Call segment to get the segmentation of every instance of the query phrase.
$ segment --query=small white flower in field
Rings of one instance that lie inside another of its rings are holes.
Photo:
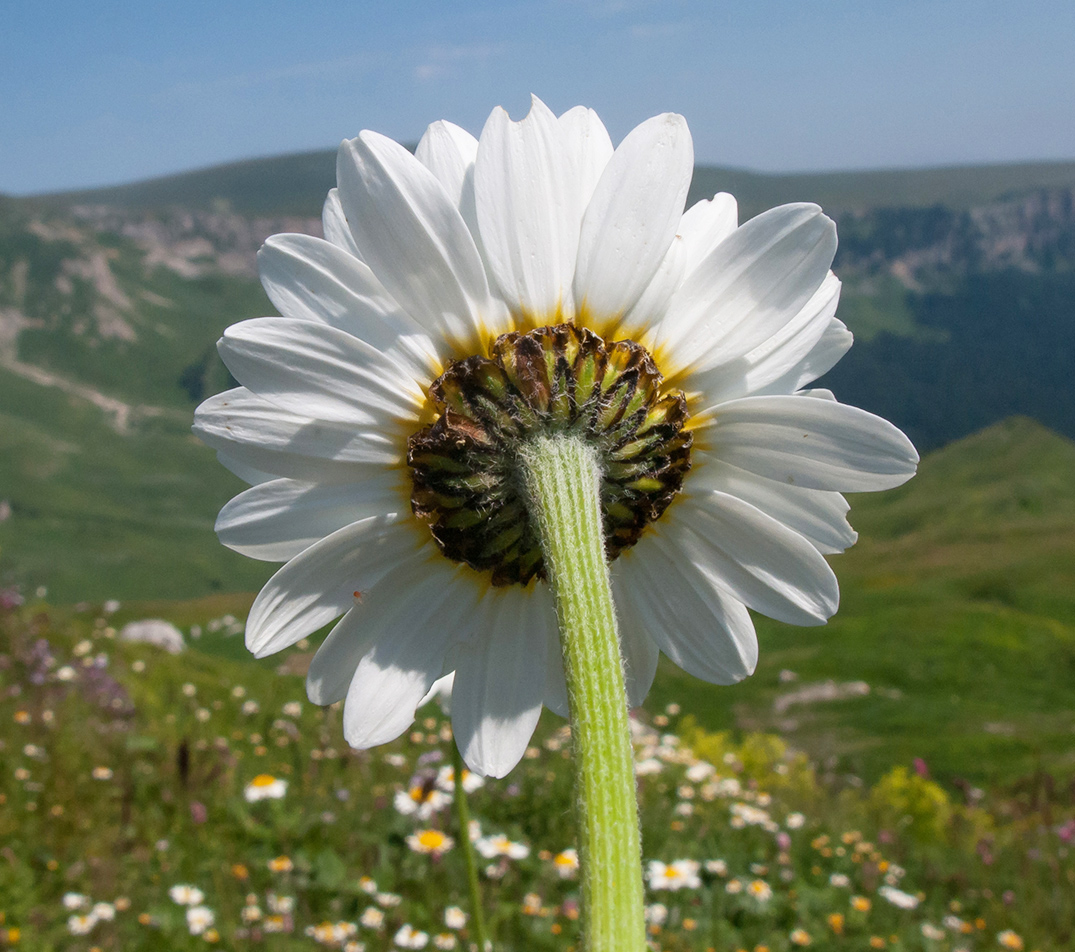
[[[693,815],[694,809],[693,804],[689,802],[680,802],[675,807],[673,812],[679,816],[689,816]]]
[[[90,903],[89,897],[75,892],[68,892],[63,895],[61,902],[66,910],[72,911],[88,907]]]
[[[450,805],[452,801],[451,796],[438,788],[435,783],[421,784],[413,783],[405,790],[397,791],[394,798],[394,805],[397,811],[403,815],[416,817],[421,820],[428,820],[435,814]]]
[[[181,690],[185,697],[191,698],[195,696],[197,692],[197,687],[192,683],[183,683]]]
[[[288,785],[287,781],[269,774],[258,774],[244,789],[244,798],[251,803],[269,799],[280,799],[285,796]]]
[[[84,657],[93,651],[94,646],[92,641],[85,639],[83,639],[75,645],[71,652],[77,657]]]
[[[262,924],[262,929],[267,933],[282,933],[288,930],[288,923],[283,914],[273,914],[265,918]]]
[[[521,905],[521,910],[524,915],[531,916],[536,916],[541,912],[542,906],[542,899],[540,895],[534,892],[530,892],[524,895]]]
[[[271,912],[282,915],[287,915],[293,912],[295,905],[295,899],[290,896],[284,896],[269,892],[266,898],[267,905]]]
[[[946,938],[947,934],[944,929],[938,927],[927,921],[922,923],[920,929],[921,933],[925,939],[932,941],[940,941]]]
[[[97,766],[92,771],[92,777],[97,780],[104,781],[112,779],[114,771],[106,766]]]
[[[475,843],[475,848],[486,859],[502,856],[511,859],[524,859],[530,854],[530,848],[525,844],[512,841],[503,834],[496,834],[479,838]]]
[[[433,937],[433,944],[437,949],[446,950],[451,950],[457,948],[458,942],[455,936],[450,933],[439,933]]]
[[[375,899],[378,904],[385,908],[393,908],[399,905],[402,901],[402,895],[386,892],[380,892],[375,895]]]
[[[454,793],[454,768],[450,765],[446,765],[437,772],[436,786],[442,791],[448,794]],[[462,785],[465,793],[471,793],[484,786],[485,781],[483,777],[471,771],[464,769],[462,776]]]
[[[58,680],[65,682],[69,682],[73,680],[78,676],[75,668],[69,665],[64,665],[57,670],[55,675]]]
[[[683,211],[695,159],[685,119],[664,114],[638,125],[615,150],[596,113],[578,106],[558,118],[537,98],[521,123],[497,108],[477,139],[448,122],[432,124],[413,153],[369,130],[342,144],[323,218],[325,239],[293,234],[271,237],[259,255],[262,283],[281,314],[228,327],[218,347],[241,387],[210,398],[197,410],[195,430],[252,487],[224,507],[215,526],[223,543],[252,557],[286,563],[261,591],[246,622],[246,643],[259,658],[286,648],[343,615],[309,666],[308,693],[317,704],[346,699],[343,732],[353,747],[367,748],[402,735],[431,686],[454,667],[452,726],[471,770],[501,777],[522,758],[543,706],[567,711],[556,623],[538,538],[514,478],[518,444],[571,427],[602,456],[605,517],[631,706],[647,695],[660,653],[711,683],[736,682],[754,669],[758,646],[748,607],[791,624],[821,625],[837,609],[838,585],[824,557],[855,542],[842,493],[895,487],[913,475],[918,456],[904,435],[881,419],[808,387],[850,347],[851,336],[835,315],[840,283],[828,270],[837,246],[835,226],[814,204],[785,205],[739,225],[736,201],[723,193]]]
[[[785,820],[785,827],[790,830],[796,830],[802,828],[805,824],[805,816],[801,813],[796,812],[788,815]]]
[[[210,711],[205,708],[198,708],[195,713],[195,716],[198,721],[203,723],[208,721],[210,719],[211,715]]]
[[[376,895],[379,890],[379,888],[376,882],[372,877],[366,876],[359,877],[358,886],[362,891],[369,895]]]
[[[365,944],[356,940],[349,940],[343,944],[343,952],[365,952]]]
[[[772,821],[769,814],[764,810],[746,803],[738,802],[732,804],[730,808],[731,816],[731,825],[736,828],[741,828],[748,825],[760,826],[764,827]]]
[[[666,921],[668,916],[668,909],[664,904],[658,903],[654,903],[645,906],[644,913],[645,921],[651,925],[661,927]]]
[[[301,716],[302,708],[302,703],[295,701],[284,703],[282,711],[287,717],[297,718]]]
[[[802,928],[797,928],[790,933],[789,938],[792,944],[799,946],[806,946],[811,944],[812,940],[808,932]]]
[[[685,774],[686,779],[692,783],[699,783],[707,779],[715,773],[716,768],[710,763],[704,761],[700,761],[689,766]]]
[[[1021,937],[1017,933],[1012,930],[1005,930],[997,934],[997,941],[1000,945],[1003,948],[1020,952],[1024,949],[1024,943]]]
[[[635,768],[635,773],[637,777],[653,775],[658,774],[664,770],[664,765],[660,760],[650,757],[636,763]]]
[[[850,886],[850,880],[848,876],[842,873],[837,872],[830,875],[829,880],[830,885],[839,888],[846,888]]]
[[[201,890],[194,886],[186,884],[178,884],[173,886],[169,890],[169,896],[176,904],[191,906],[200,906],[205,898],[204,894]]]
[[[262,917],[263,913],[259,906],[255,904],[244,905],[240,912],[240,916],[245,923],[251,923],[259,921]]]
[[[772,890],[768,883],[760,879],[755,879],[748,885],[747,890],[749,894],[762,903],[768,902],[772,897]]]
[[[393,937],[393,941],[398,947],[406,949],[422,949],[427,945],[429,938],[428,934],[415,928],[409,924],[403,924]]]
[[[448,851],[454,846],[454,840],[442,832],[434,829],[426,829],[407,836],[406,842],[410,849],[418,853],[439,855]]]
[[[242,713],[249,716],[256,714],[260,711],[260,706],[257,701],[251,699],[244,702],[241,709]]]
[[[449,929],[458,930],[465,927],[468,919],[467,915],[459,906],[450,906],[445,909],[444,914],[444,923]]]
[[[712,875],[723,877],[727,876],[728,868],[726,861],[722,859],[705,860],[704,867],[705,871]]]
[[[908,910],[916,908],[919,904],[919,899],[915,896],[892,886],[887,884],[880,887],[878,893],[890,903],[900,908]]]
[[[359,921],[362,926],[369,929],[378,930],[383,927],[385,916],[384,912],[375,906],[371,906],[366,908],[360,917]]]
[[[267,865],[270,871],[275,872],[280,872],[284,873],[292,871],[294,867],[293,861],[287,855],[281,855],[268,861]]]
[[[91,914],[96,917],[99,921],[114,921],[116,913],[116,908],[113,904],[105,902],[97,902],[92,906]]]
[[[70,916],[67,921],[68,931],[73,935],[85,935],[92,931],[98,921],[97,917],[91,913],[86,914],[78,914]]]
[[[737,878],[733,878],[726,883],[725,887],[725,891],[730,894],[738,894],[742,892],[743,888],[742,882]]]
[[[186,910],[186,919],[189,932],[193,935],[200,935],[206,932],[215,922],[215,914],[208,908],[204,906],[198,905],[190,907]]]
[[[579,867],[579,860],[577,852],[574,848],[568,848],[556,854],[553,858],[553,863],[557,873],[561,879],[567,879],[574,878],[578,871]]]
[[[676,890],[683,888],[695,889],[701,887],[701,880],[699,876],[700,865],[697,861],[682,859],[668,864],[655,860],[649,861],[647,865],[646,877],[651,889]]]

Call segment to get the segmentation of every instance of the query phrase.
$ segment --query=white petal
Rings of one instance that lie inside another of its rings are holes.
[[[598,319],[620,317],[638,300],[661,264],[677,232],[693,171],[693,145],[684,118],[669,113],[647,120],[630,132],[611,157],[582,219],[574,287],[579,309]]]
[[[360,254],[396,301],[437,340],[471,340],[483,327],[483,315],[490,307],[488,285],[480,257],[461,214],[437,178],[403,147],[383,136],[365,130],[358,138],[341,143],[337,163],[341,202]]]
[[[705,431],[705,446],[717,458],[761,476],[806,488],[848,492],[880,490],[900,485],[915,473],[919,455],[905,435],[890,423],[864,410],[826,400],[780,395],[749,397],[727,403],[717,408],[714,425]]]
[[[786,394],[798,391],[831,370],[851,347],[853,342],[853,335],[839,319],[832,318],[821,337],[799,363],[791,367],[784,375],[757,389],[756,394]]]
[[[286,410],[318,419],[382,429],[392,421],[414,420],[425,399],[419,385],[384,354],[351,335],[330,326],[286,318],[258,318],[229,326],[217,346],[223,361],[234,376],[252,392]]]
[[[767,340],[737,360],[723,364],[701,374],[692,374],[686,384],[690,390],[700,392],[703,397],[702,406],[708,409],[722,402],[758,392],[794,392],[773,388],[802,377],[807,358],[817,346],[834,320],[840,292],[840,281],[830,272],[820,287],[799,312]]]
[[[235,497],[224,506],[217,518],[215,529],[222,544],[249,557],[270,561],[287,561],[320,539],[345,526],[364,518],[406,510],[406,494],[401,491],[401,476],[396,471],[382,466],[367,466],[359,479],[345,485],[321,485],[289,479],[278,479],[257,485]]]
[[[461,208],[461,200],[468,171],[473,167],[478,147],[478,140],[467,131],[450,122],[441,120],[431,124],[419,142],[414,155],[440,182],[456,208]]]
[[[684,274],[690,274],[724,240],[738,228],[738,207],[734,196],[724,192],[715,194],[713,198],[700,201],[687,209],[680,222],[677,233],[682,240],[684,255]]]
[[[271,301],[285,317],[328,324],[357,337],[376,349],[402,359],[412,376],[416,371],[426,374],[437,365],[437,352],[427,333],[399,307],[365,264],[329,242],[311,236],[295,234],[270,236],[257,255],[262,284]]]
[[[668,370],[700,372],[739,358],[764,342],[798,314],[824,281],[837,246],[835,225],[813,204],[779,206],[749,221],[720,243],[689,275],[673,299],[662,329],[662,338],[677,366]]]
[[[352,747],[363,749],[394,740],[412,723],[418,704],[442,673],[445,653],[452,642],[465,634],[473,621],[473,601],[467,593],[478,588],[472,581],[460,578],[464,570],[435,553],[431,558],[413,560],[395,571],[377,611],[365,615],[372,630],[362,635],[372,646],[359,662],[347,692],[344,714],[344,736]]]
[[[572,159],[566,147],[564,132],[553,113],[534,96],[529,114],[520,122],[512,122],[503,108],[494,109],[481,133],[475,167],[475,189],[479,230],[490,272],[510,308],[541,321],[554,321],[562,309],[565,315],[572,313],[571,284],[576,258],[581,217]]]
[[[278,478],[276,474],[263,470],[258,469],[243,462],[226,450],[218,450],[216,454],[218,461],[228,470],[252,486]]]
[[[452,714],[453,729],[463,757],[470,769],[486,776],[503,777],[521,760],[539,718],[544,694],[548,631],[555,621],[550,599],[532,599],[533,592],[513,586],[489,591],[482,606],[483,630],[475,641],[461,647],[456,656],[456,678],[453,695]]]
[[[691,490],[663,514],[660,542],[666,552],[695,563],[699,571],[739,601],[772,618],[798,625],[822,625],[837,609],[839,593],[835,575],[817,549],[802,536],[745,501],[724,493]]]
[[[594,110],[581,106],[575,106],[557,119],[564,134],[565,147],[573,165],[573,175],[577,189],[576,201],[580,210],[585,209],[604,170],[614,151],[608,132]]]
[[[621,623],[636,639],[649,638],[676,664],[684,670],[711,683],[732,684],[753,673],[758,653],[757,642],[752,622],[744,605],[713,582],[712,574],[702,571],[680,552],[669,549],[655,532],[619,558],[621,583],[617,593],[622,602]]]
[[[648,630],[637,610],[631,591],[633,584],[633,562],[624,560],[622,555],[612,566],[613,593],[617,612],[620,641],[629,707],[638,707],[643,703],[655,677],[659,656],[658,644]]]
[[[239,387],[208,398],[196,410],[193,430],[200,439],[225,457],[222,461],[229,469],[251,482],[263,482],[261,478],[250,479],[260,473],[318,482],[356,481],[365,473],[361,463],[397,464],[405,458],[405,449],[387,434],[371,430],[356,431],[352,425],[330,421],[318,421],[283,409],[251,393],[247,388]]]
[[[277,571],[257,596],[247,619],[246,642],[248,649],[258,657],[269,655],[285,648],[322,627],[354,605],[354,592],[368,590],[396,566],[414,556],[422,544],[429,544],[416,529],[412,515],[407,514],[371,517],[343,528],[306,549]]]
[[[325,239],[354,257],[359,258],[359,253],[345,216],[339,197],[338,189],[332,188],[328,193],[322,212],[322,228]]]
[[[857,534],[848,523],[846,515],[850,507],[840,493],[805,489],[753,475],[706,453],[704,459],[697,456],[689,476],[692,487],[710,489],[731,494],[753,505],[805,537],[824,554],[841,553],[856,542]]]

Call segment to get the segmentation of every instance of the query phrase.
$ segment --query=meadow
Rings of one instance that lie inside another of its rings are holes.
[[[301,673],[310,645],[262,663],[241,655],[241,601],[221,597],[180,606],[176,616],[190,647],[178,654],[117,637],[126,606],[85,604],[64,610],[5,591],[0,622],[0,737],[4,766],[0,781],[0,946],[30,950],[315,949],[473,948],[461,830],[453,801],[450,723],[436,700],[422,709],[409,737],[369,752],[350,751],[342,739],[339,708],[316,708],[305,700]],[[923,765],[895,764],[872,782],[835,776],[774,734],[704,730],[690,704],[668,701],[636,713],[634,723],[651,948],[662,950],[786,950],[798,948],[919,950],[1068,949],[1075,926],[1075,812],[1062,791],[954,789],[925,778]],[[521,764],[505,780],[482,782],[464,775],[485,915],[496,950],[572,949],[579,933],[568,728],[547,714]]]

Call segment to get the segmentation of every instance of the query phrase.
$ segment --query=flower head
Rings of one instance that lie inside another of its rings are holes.
[[[729,684],[753,672],[758,647],[748,608],[793,624],[820,625],[837,609],[837,582],[823,557],[855,542],[841,493],[894,487],[913,475],[918,456],[903,434],[884,421],[808,387],[846,352],[852,338],[834,314],[841,285],[828,269],[836,247],[835,225],[814,205],[783,205],[740,225],[735,200],[723,193],[683,211],[693,167],[692,141],[683,117],[665,114],[642,123],[615,149],[596,114],[579,106],[558,117],[537,99],[522,122],[495,109],[478,139],[445,121],[432,124],[414,153],[368,130],[342,144],[323,218],[325,238],[275,235],[258,254],[262,282],[282,317],[244,321],[226,330],[219,352],[241,386],[204,402],[194,429],[251,488],[223,508],[216,527],[223,543],[252,557],[286,563],[260,592],[246,623],[247,644],[260,658],[293,644],[342,615],[311,663],[306,687],[315,703],[345,700],[344,732],[352,746],[366,748],[400,736],[435,681],[453,671],[452,728],[471,770],[501,777],[523,756],[543,705],[566,714],[566,692],[541,548],[518,475],[518,456],[535,438],[570,431],[591,445],[601,466],[604,527],[631,705],[641,703],[652,682],[660,652],[703,680]]]
[[[244,796],[247,802],[255,802],[267,799],[280,799],[286,794],[287,786],[287,781],[268,774],[259,774],[244,788]]]
[[[683,888],[695,889],[701,887],[701,880],[699,876],[700,863],[692,860],[681,859],[668,864],[654,860],[649,862],[647,866],[647,878],[650,888],[656,890],[661,889],[674,891]]]

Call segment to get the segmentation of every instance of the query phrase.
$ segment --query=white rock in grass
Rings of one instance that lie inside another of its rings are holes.
[[[185,649],[185,642],[181,631],[169,622],[158,619],[148,619],[127,623],[120,632],[120,638],[125,641],[151,644],[161,648],[172,654],[177,654]]]

